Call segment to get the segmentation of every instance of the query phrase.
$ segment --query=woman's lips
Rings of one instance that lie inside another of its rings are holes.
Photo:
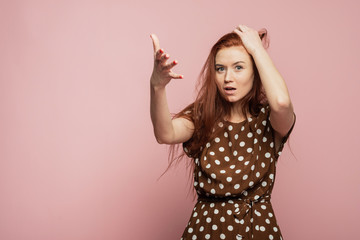
[[[224,92],[228,95],[233,95],[235,93],[236,89],[234,88],[224,88]]]

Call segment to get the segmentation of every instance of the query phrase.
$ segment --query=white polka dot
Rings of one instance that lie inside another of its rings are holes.
[[[244,161],[244,165],[248,165],[250,161],[246,161],[245,163]]]
[[[261,164],[262,168],[265,168],[265,163],[263,161]]]
[[[244,224],[244,219],[241,219],[240,222],[240,224]]]
[[[239,144],[240,147],[244,147],[245,146],[245,142],[243,141],[242,140]]]
[[[270,174],[269,177],[270,179],[274,179],[274,174]]]
[[[209,154],[213,156],[215,155],[215,154],[212,150]]]
[[[206,234],[205,237],[206,239],[210,239],[210,234]]]
[[[216,137],[215,140],[216,143],[220,142],[220,138]]]
[[[220,220],[221,222],[225,222],[225,218],[223,217],[221,217]]]
[[[205,155],[203,159],[204,159],[205,162],[207,159],[207,157]]]
[[[247,225],[246,230],[247,233],[250,229]]]
[[[237,140],[238,138],[238,134],[235,134],[234,138]]]
[[[255,211],[254,211],[257,216],[261,216],[261,213],[255,209]]]
[[[241,169],[238,169],[234,172],[237,174],[239,174],[241,171]]]
[[[199,229],[200,233],[201,232],[205,229],[204,228],[202,225]]]
[[[278,228],[277,227],[273,227],[274,232],[277,232],[278,230]]]
[[[220,183],[219,186],[220,189],[224,189],[224,185]]]
[[[223,123],[221,122],[219,122],[218,125],[219,127],[223,127]]]
[[[235,156],[239,153],[235,150],[234,152],[233,152],[234,157]]]
[[[220,170],[220,174],[221,173],[223,174],[227,172],[224,170]]]
[[[232,142],[230,142],[228,144],[230,148],[232,146]]]
[[[273,240],[274,239],[273,235],[270,234],[269,237],[270,240]]]
[[[259,195],[255,195],[254,198],[255,200],[259,199]]]
[[[216,192],[215,189],[211,189],[210,193],[211,192],[213,194],[217,193]]]
[[[219,150],[220,152],[224,152],[224,148],[222,147],[220,147]]]
[[[268,121],[264,120],[262,122],[263,127],[264,126],[266,126],[266,122]]]
[[[213,224],[215,225],[212,225],[212,229],[215,230],[219,229],[218,228],[217,225]]]
[[[196,217],[198,215],[197,212],[194,212],[193,217]]]
[[[234,189],[239,189],[240,188],[240,184],[235,184],[234,187]]]
[[[200,221],[198,218],[196,221],[196,223],[197,225]]]
[[[220,234],[220,238],[223,239],[227,238],[226,237],[225,234],[221,233],[223,234]]]
[[[259,229],[259,225],[256,225],[255,228],[258,232]]]
[[[219,160],[215,160],[215,163],[218,165],[220,165],[220,161]]]
[[[208,213],[208,211],[204,211],[203,215],[206,216]]]
[[[254,185],[254,182],[252,181],[250,181],[249,184],[250,187]]]
[[[230,159],[227,155],[226,157],[225,155],[224,160],[228,162],[229,160],[230,162]]]
[[[270,158],[271,154],[268,152],[266,152],[265,155],[266,158]]]
[[[207,223],[210,223],[212,219],[209,217],[207,217],[206,220]]]
[[[227,214],[230,215],[232,214],[232,211],[231,210],[227,210]]]
[[[270,224],[270,220],[268,219],[267,219],[264,221],[268,224]]]
[[[271,149],[272,148],[274,147],[274,143],[272,141],[270,144]]]
[[[257,138],[254,138],[254,143],[255,145],[258,141]]]
[[[230,132],[233,128],[233,126],[231,125],[230,126],[229,124],[228,129]]]
[[[267,141],[267,138],[265,137],[264,136],[262,141],[265,142]]]
[[[199,185],[202,189],[204,187],[204,183],[202,182],[201,181]]]
[[[195,236],[194,234],[192,237],[192,240],[196,240],[197,238],[196,234]]]
[[[261,205],[261,208],[265,210],[266,208],[266,206],[265,205]]]
[[[205,167],[209,169],[211,166],[210,162],[209,164],[205,165],[207,166]]]
[[[230,192],[226,192],[225,195],[226,196],[231,196],[231,193]]]
[[[244,159],[244,157],[243,156],[239,156],[238,159],[239,161],[243,161]]]
[[[218,214],[219,212],[219,210],[218,209],[214,209],[214,214]]]
[[[230,225],[227,227],[229,231],[233,231],[233,227],[234,226]]]
[[[224,136],[227,138],[228,137],[228,133],[226,132],[224,132]]]
[[[248,175],[244,175],[243,178],[243,180],[246,180],[248,177]]]
[[[258,171],[256,174],[257,179],[260,175],[260,173]]]
[[[231,164],[230,169],[234,169],[236,165],[232,165]]]
[[[250,131],[247,135],[248,138],[251,138],[253,135]]]
[[[265,108],[263,106],[261,109],[261,112],[265,113]]]
[[[262,185],[264,188],[267,184],[267,182],[265,181],[264,182],[263,180]]]
[[[208,148],[211,146],[209,142],[206,144],[207,149]]]
[[[190,227],[188,230],[188,233],[192,233],[193,231],[192,227],[191,229]]]
[[[212,208],[216,205],[213,203],[211,203],[210,206]]]
[[[232,177],[228,177],[225,179],[229,182],[231,182],[232,181]]]
[[[252,152],[252,148],[247,148],[247,152],[250,153]]]
[[[273,214],[270,212],[268,213],[269,217],[273,217]]]
[[[251,168],[252,172],[255,168],[255,165],[252,165]]]
[[[262,131],[259,129],[258,128],[256,132],[259,134],[261,134]]]
[[[213,173],[211,173],[211,177],[214,179],[216,179],[216,175]]]
[[[196,180],[194,183],[194,186],[197,186],[198,184],[198,182]]]

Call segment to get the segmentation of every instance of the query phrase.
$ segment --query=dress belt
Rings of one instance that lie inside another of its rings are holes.
[[[236,223],[241,224],[241,228],[245,227],[245,232],[249,232],[249,238],[245,238],[245,236],[238,234],[236,235],[236,239],[238,240],[253,239],[253,219],[252,222],[253,216],[253,207],[255,203],[264,202],[270,203],[271,197],[270,195],[263,195],[256,199],[233,197],[208,197],[200,196],[198,197],[198,201],[210,202],[225,202],[231,200],[236,201],[240,201],[242,202],[241,206],[238,207],[233,210],[234,214],[233,214]],[[241,221],[243,221],[242,225]]]

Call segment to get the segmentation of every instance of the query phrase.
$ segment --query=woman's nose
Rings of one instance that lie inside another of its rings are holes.
[[[225,82],[228,82],[233,81],[232,74],[232,73],[229,69],[227,72],[226,70],[225,76],[225,80],[224,78]]]

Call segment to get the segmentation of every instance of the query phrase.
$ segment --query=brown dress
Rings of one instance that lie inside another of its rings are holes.
[[[224,121],[218,123],[218,127],[222,128],[220,134],[202,148],[202,152],[200,158],[194,158],[195,165],[194,174],[194,185],[198,198],[187,225],[180,240],[226,239],[241,240],[253,239],[258,240],[279,240],[283,239],[270,201],[275,179],[277,160],[295,124],[296,116],[293,124],[287,135],[283,139],[277,153],[274,144],[274,130],[269,122],[270,106],[266,103],[261,109],[257,117],[252,117],[239,123]],[[191,157],[185,145],[183,145],[186,154]]]

